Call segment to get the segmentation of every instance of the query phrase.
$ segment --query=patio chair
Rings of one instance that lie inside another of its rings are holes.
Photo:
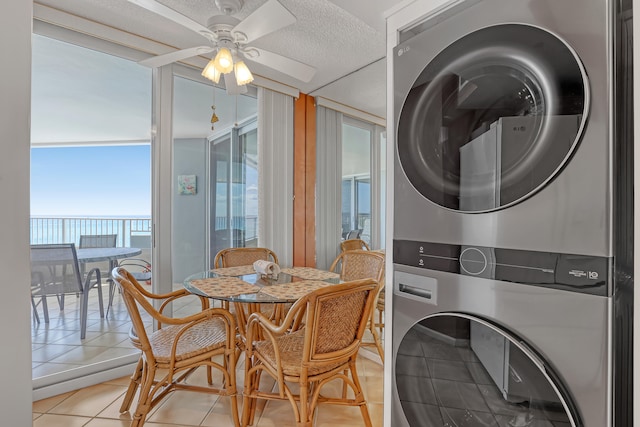
[[[247,345],[245,361],[245,377],[242,426],[253,424],[258,399],[281,400],[290,402],[293,408],[297,426],[312,427],[315,408],[321,403],[356,406],[360,408],[366,426],[371,427],[371,420],[356,369],[356,359],[377,291],[378,285],[375,280],[366,279],[321,288],[303,297],[294,304],[281,325],[276,325],[260,313],[251,314],[247,328]],[[336,379],[343,380],[345,388],[340,396],[330,397],[320,394],[324,385]],[[272,391],[260,390],[260,380],[267,374],[277,382]],[[347,386],[353,391],[353,398],[346,393]],[[300,329],[295,328],[296,323],[306,325]]]
[[[64,294],[75,294],[80,296],[80,320],[81,340],[86,337],[89,291],[97,287],[100,316],[104,317],[103,297],[100,271],[96,268],[90,270],[84,277],[81,275],[75,246],[75,244],[71,244],[53,244],[31,245],[31,299],[33,309],[36,310],[38,304],[42,304],[43,313],[45,322],[49,324],[49,317],[47,301],[47,297],[56,296],[61,310],[64,310]],[[36,311],[35,319],[40,321]],[[40,302],[36,303],[35,298],[40,298]]]
[[[330,271],[339,272],[341,280],[348,281],[370,278],[375,280],[380,284],[377,293],[375,308],[384,310],[384,277],[385,255],[377,251],[355,250],[341,252],[333,262],[330,267]],[[368,327],[374,340],[373,344],[376,348],[381,359],[384,363],[384,352],[378,328],[382,329],[382,313],[378,311],[378,319],[376,322],[375,310],[372,310],[370,321]],[[368,342],[364,345],[370,345]]]
[[[358,239],[361,237],[363,230],[364,229],[352,229],[354,230],[350,230],[345,237],[345,240]]]
[[[78,249],[91,248],[116,247],[117,234],[109,234],[105,235],[80,235]],[[110,275],[110,266],[108,262],[104,262],[100,263],[90,263],[97,267],[99,266],[102,278],[110,282],[111,282]],[[80,266],[83,276],[85,273],[86,264],[81,262]]]
[[[369,246],[364,240],[360,239],[349,239],[341,242],[340,245],[341,251],[354,250],[370,250]]]
[[[120,408],[121,413],[129,411],[132,401],[139,390],[137,405],[131,421],[131,427],[143,427],[149,411],[158,405],[168,393],[177,390],[185,390],[231,397],[230,407],[234,425],[239,426],[236,390],[235,321],[232,315],[226,310],[219,308],[209,308],[207,299],[199,296],[203,311],[183,318],[173,318],[163,315],[163,309],[179,298],[194,295],[183,289],[160,295],[149,292],[124,268],[118,267],[111,271],[115,281],[120,289],[132,323],[130,338],[134,346],[142,351],[140,358],[132,376]],[[209,387],[184,382],[199,367],[206,367]],[[141,315],[141,310],[152,317],[158,328],[155,332],[149,333]],[[221,383],[219,387],[213,387],[212,368],[222,373]],[[159,309],[154,308],[153,303],[159,303]]]

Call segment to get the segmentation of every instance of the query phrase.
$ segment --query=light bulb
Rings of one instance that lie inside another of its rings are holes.
[[[221,73],[219,72],[215,66],[214,60],[212,59],[203,70],[201,74],[204,77],[212,81],[217,84],[220,80]]]
[[[217,69],[221,73],[225,74],[233,71],[233,62],[232,55],[228,48],[220,48],[214,60],[214,64]]]
[[[245,85],[253,81],[254,79],[249,69],[243,61],[238,61],[234,66],[236,81],[239,86]]]

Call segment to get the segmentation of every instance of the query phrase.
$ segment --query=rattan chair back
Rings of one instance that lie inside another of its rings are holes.
[[[370,278],[321,288],[303,297],[294,304],[281,325],[276,325],[260,314],[253,314],[249,320],[245,366],[243,425],[252,424],[255,414],[257,398],[288,400],[292,405],[298,426],[311,426],[316,405],[321,402],[343,405],[359,406],[366,426],[372,425],[356,369],[356,359],[377,293],[378,283]],[[340,398],[324,399],[320,393],[324,385],[338,379],[344,380],[344,386],[352,388],[353,396],[349,398],[345,390]],[[260,379],[267,373],[277,381],[277,391],[269,392],[260,390]],[[304,327],[300,329],[291,328],[301,317]],[[290,388],[290,383],[297,383],[299,394]]]
[[[310,294],[302,300],[300,304],[306,304],[306,335],[302,363],[326,365],[328,358],[334,357],[346,359],[357,350],[367,325],[367,317],[372,309],[378,283],[371,280],[362,280],[324,288]]]
[[[267,248],[253,247],[251,248],[229,248],[219,251],[214,258],[214,268],[232,267],[246,265],[252,265],[255,261],[262,260],[270,261],[278,264],[278,257],[273,251]]]
[[[342,252],[352,250],[370,250],[369,246],[364,240],[360,239],[349,239],[341,242],[340,247]]]
[[[368,342],[362,345],[374,345],[380,357],[384,363],[384,350],[380,336],[381,330],[384,325],[382,318],[382,313],[384,310],[384,289],[385,257],[384,253],[376,251],[353,250],[351,251],[341,252],[331,266],[331,271],[340,270],[341,279],[344,281],[349,281],[367,278],[375,279],[379,284],[376,308],[379,316],[375,316],[375,310],[371,312],[371,317],[369,323],[369,329],[373,338],[373,343]]]
[[[363,250],[353,250],[340,253],[333,262],[329,271],[339,272],[343,281],[348,281],[371,278],[381,283],[384,277],[384,270],[385,258],[383,253]]]

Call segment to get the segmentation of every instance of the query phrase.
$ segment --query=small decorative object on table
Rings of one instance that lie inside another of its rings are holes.
[[[257,274],[264,278],[273,279],[277,279],[280,272],[279,266],[275,263],[270,261],[264,260],[258,260],[253,263],[253,267]]]

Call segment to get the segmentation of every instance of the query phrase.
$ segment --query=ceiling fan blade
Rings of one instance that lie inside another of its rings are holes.
[[[127,0],[130,2],[157,14],[161,16],[177,23],[197,33],[202,35],[211,41],[217,40],[217,36],[210,30],[206,27],[168,7],[154,0]]]
[[[283,28],[296,22],[296,17],[276,0],[269,0],[261,6],[234,27],[233,33],[239,32],[246,35],[248,43],[265,35]]]
[[[210,46],[199,46],[176,51],[170,53],[152,57],[139,61],[138,64],[149,67],[154,68],[169,64],[184,59],[211,52],[215,49]]]
[[[259,52],[259,56],[255,57],[247,56],[248,60],[267,66],[304,82],[309,82],[313,77],[316,71],[315,68],[287,57],[265,50],[252,47],[251,49]]]

